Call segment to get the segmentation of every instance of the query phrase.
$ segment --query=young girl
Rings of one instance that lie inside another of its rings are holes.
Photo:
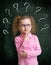
[[[19,16],[15,18],[13,24],[13,32],[15,35],[15,32],[19,32],[20,34],[17,36],[16,36],[14,40],[15,42],[16,49],[18,53],[18,65],[38,65],[37,55],[38,57],[40,55],[42,51],[40,45],[37,35],[35,35],[37,28],[36,30],[37,26],[33,17],[31,16]],[[33,33],[34,33],[34,34],[33,35]]]

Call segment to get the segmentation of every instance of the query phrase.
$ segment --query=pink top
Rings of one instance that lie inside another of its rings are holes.
[[[24,35],[22,34],[18,35],[20,36],[15,37],[15,42],[16,48],[18,52],[18,65],[38,65],[37,56],[41,54],[42,51],[40,45],[39,41],[37,36],[30,33],[28,34],[29,40],[25,41],[24,39]],[[27,57],[26,58],[22,58],[22,56],[20,59],[19,54],[19,53],[23,50],[27,52]]]

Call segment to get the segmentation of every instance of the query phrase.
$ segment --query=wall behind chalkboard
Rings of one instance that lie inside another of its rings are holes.
[[[39,0],[35,1],[37,0],[32,1],[34,0],[25,0],[27,1],[23,0],[18,0],[20,1],[16,0],[11,1],[13,0],[4,0],[6,1],[2,1],[1,4],[1,10],[0,8],[1,13],[1,17],[0,18],[1,18],[0,23],[1,24],[0,27],[1,34],[0,35],[2,43],[0,43],[0,53],[1,51],[0,55],[2,58],[1,60],[0,58],[0,63],[4,65],[5,63],[6,65],[9,64],[7,65],[13,64],[17,64],[18,61],[17,54],[13,39],[14,39],[12,32],[12,24],[13,20],[16,15],[22,15],[20,16],[25,15],[30,15],[34,17],[35,17],[37,23],[39,28],[39,31],[37,32],[40,42],[42,48],[42,52],[41,56],[38,57],[39,61],[39,65],[46,65],[50,64],[51,60],[51,26],[50,28],[51,24],[51,8],[49,3],[51,2],[48,0],[49,1],[45,0],[47,1],[40,0],[42,1]]]

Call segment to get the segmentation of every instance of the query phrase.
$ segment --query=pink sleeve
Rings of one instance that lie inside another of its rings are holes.
[[[19,37],[15,37],[15,41],[14,39],[15,43],[16,49],[18,51],[20,44],[20,42]]]
[[[27,53],[27,57],[36,56],[40,55],[42,51],[40,45],[39,41],[37,36],[35,36],[35,45],[36,43],[35,47],[33,47],[31,51],[26,51]]]

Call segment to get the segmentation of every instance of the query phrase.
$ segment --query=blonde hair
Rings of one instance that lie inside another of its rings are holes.
[[[36,34],[37,30],[37,25],[34,18],[31,16],[16,16],[13,21],[12,27],[13,35],[16,35],[17,32],[20,32],[18,28],[20,21],[21,20],[25,20],[23,19],[29,18],[31,21],[32,27],[31,32],[32,34]]]

